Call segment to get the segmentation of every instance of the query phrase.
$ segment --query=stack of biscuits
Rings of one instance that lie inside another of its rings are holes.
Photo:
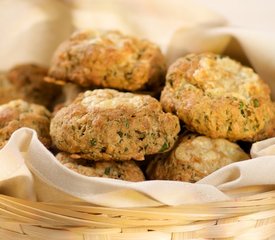
[[[57,154],[56,158],[72,170],[91,176],[108,177],[131,181],[144,181],[144,175],[135,161],[143,161],[146,155],[151,155],[170,150],[176,142],[180,127],[178,118],[170,113],[164,113],[158,100],[150,96],[132,92],[157,90],[163,85],[166,68],[165,59],[160,50],[156,45],[148,41],[127,36],[115,31],[82,31],[74,34],[58,48],[54,56],[47,80],[51,82],[65,84],[63,83],[71,82],[87,88],[105,88],[103,89],[88,90],[82,93],[70,104],[57,112],[51,122],[50,133],[55,147],[61,152]]]
[[[0,106],[0,142],[5,143],[13,131],[23,126],[34,128],[38,133],[40,140],[55,153],[58,160],[72,171],[88,176],[112,178],[130,181],[142,181],[148,179],[173,180],[195,182],[225,165],[238,161],[249,159],[249,155],[238,145],[239,141],[253,142],[275,136],[274,106],[270,98],[270,89],[251,68],[243,66],[238,62],[227,57],[211,53],[190,54],[177,60],[167,69],[165,58],[158,47],[149,41],[125,35],[117,31],[103,31],[83,30],[75,33],[67,40],[61,44],[54,54],[50,67],[47,71],[38,66],[28,64],[15,67],[1,79],[7,79],[9,89],[25,89],[19,96],[14,90],[11,101]],[[68,84],[75,87],[77,95],[73,100],[60,97]],[[35,116],[35,122],[28,121]],[[53,111],[52,118],[49,111]]]
[[[161,94],[160,100],[164,110],[176,114],[188,130],[194,132],[181,137],[172,152],[166,157],[159,157],[150,162],[147,169],[147,173],[150,179],[165,179],[195,182],[206,176],[221,167],[233,162],[250,158],[235,142],[242,141],[252,142],[265,139],[274,136],[275,132],[274,117],[275,109],[270,97],[270,90],[267,84],[250,68],[243,66],[238,62],[231,59],[229,57],[217,55],[212,53],[201,53],[199,54],[190,54],[175,61],[169,68],[166,77],[166,84]]]

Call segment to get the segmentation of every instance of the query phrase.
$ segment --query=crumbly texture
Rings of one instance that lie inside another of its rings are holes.
[[[194,134],[188,134],[180,139],[176,146],[169,154],[157,155],[154,160],[149,163],[146,172],[149,179],[170,180],[174,180],[192,182],[196,182],[222,167],[231,163],[242,160],[249,159],[249,156],[236,144],[224,139],[213,139],[203,136],[198,136]]]
[[[159,48],[151,42],[124,35],[117,31],[103,31],[83,30],[75,33],[56,50],[49,71],[48,81],[61,82],[73,82],[84,87],[89,87],[93,86],[119,89],[132,91],[149,88],[154,89],[161,85],[165,78],[166,68],[165,59]]]
[[[40,140],[46,147],[50,147],[51,143],[51,139],[49,133],[50,119],[51,115],[49,111],[44,107],[39,105],[33,104],[28,103],[22,100],[14,100],[6,104],[0,105],[0,149],[4,146],[14,131],[22,127],[28,127],[34,129],[37,133]]]
[[[275,137],[275,102],[272,102],[272,107],[273,117],[265,126],[252,140],[252,142],[254,142],[269,138]]]
[[[59,150],[73,154],[72,157],[76,158],[80,157],[92,160],[144,160],[144,155],[153,154],[167,151],[172,148],[176,140],[180,130],[179,121],[177,117],[169,113],[164,113],[159,102],[150,96],[119,92],[115,90],[105,89],[99,89],[101,90],[87,91],[79,95],[73,103],[57,112],[51,122],[50,132],[54,144]]]
[[[70,154],[62,152],[56,155],[57,159],[68,168],[80,174],[91,177],[101,177],[117,179],[136,182],[145,180],[144,176],[141,170],[134,161],[94,161],[83,159],[74,159],[70,157]]]
[[[51,83],[44,81],[45,76],[47,75],[48,69],[34,64],[24,64],[13,67],[8,73],[7,76],[10,82],[14,87],[18,94],[18,98],[22,99],[28,102],[42,105],[50,109],[51,109],[57,98],[61,95],[62,91],[61,86]]]
[[[189,129],[213,138],[226,138],[233,141],[240,140],[251,141],[270,124],[270,122],[274,116],[274,113],[270,97],[270,89],[251,68],[245,67],[239,63],[229,58],[209,53],[191,54],[179,59],[173,64],[169,68],[166,78],[166,85],[161,95],[161,102],[165,111],[176,113]]]
[[[20,98],[20,94],[15,88],[12,83],[11,84],[7,77],[7,73],[5,72],[0,72],[0,104],[4,104],[9,102],[10,101]]]

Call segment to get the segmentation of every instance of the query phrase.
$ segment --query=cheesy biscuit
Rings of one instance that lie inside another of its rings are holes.
[[[61,95],[62,91],[61,87],[55,84],[44,81],[44,79],[47,74],[48,69],[44,67],[34,64],[22,64],[14,67],[7,72],[7,77],[9,81],[12,85],[17,93],[17,98],[21,99],[28,102],[43,105],[49,109],[53,109],[52,108],[57,98]]]
[[[214,138],[225,138],[234,141],[238,140],[251,141],[268,126],[273,118],[274,114],[270,96],[270,89],[251,68],[245,67],[239,63],[229,58],[209,53],[192,54],[179,59],[173,64],[169,68],[166,78],[166,85],[161,96],[161,102],[163,107],[166,111],[176,113],[181,120],[185,123],[188,128],[201,134]]]
[[[28,103],[22,100],[14,100],[6,104],[0,105],[0,148],[4,146],[14,131],[22,127],[27,127],[36,130],[39,139],[46,147],[50,147],[51,143],[51,139],[49,133],[50,121],[51,115],[49,111],[45,107],[35,104]]]
[[[180,139],[176,146],[170,153],[162,155],[157,155],[154,160],[151,161],[148,166],[146,172],[149,179],[170,180],[174,180],[191,182],[195,182],[224,166],[237,161],[249,159],[249,156],[236,144],[224,139],[212,139],[205,136],[200,136],[193,134],[188,134]]]
[[[160,86],[165,77],[166,68],[165,59],[160,50],[156,45],[148,41],[125,35],[117,31],[103,31],[83,30],[74,33],[69,39],[62,43],[55,53],[49,71],[48,81],[61,82],[72,82],[84,87],[99,87],[112,88],[122,90],[134,91],[148,88],[155,89]]]
[[[164,113],[159,102],[155,99],[147,95],[141,95],[130,93],[124,93],[109,89],[99,90],[87,91],[77,97],[73,103],[59,110],[55,115],[51,122],[50,132],[54,144],[59,150],[73,154],[73,157],[79,157],[92,160],[144,160],[145,155],[168,151],[174,144],[180,130],[179,121],[177,117],[169,113]]]
[[[61,152],[56,155],[57,159],[68,168],[78,173],[86,176],[95,177],[101,177],[117,179],[136,182],[145,180],[144,176],[141,170],[134,161],[94,161],[83,159],[72,159],[68,153]]]

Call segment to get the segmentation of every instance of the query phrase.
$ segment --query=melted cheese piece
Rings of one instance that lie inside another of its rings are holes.
[[[101,90],[97,90],[93,91],[86,91],[84,94],[83,99],[80,103],[90,110],[96,108],[114,109],[117,108],[121,106],[125,106],[131,108],[135,108],[137,109],[145,105],[144,98],[140,95],[136,95],[129,93],[120,93],[116,91],[110,89],[108,93],[107,93]]]

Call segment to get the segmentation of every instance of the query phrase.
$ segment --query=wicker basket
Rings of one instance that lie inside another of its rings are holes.
[[[43,239],[60,240],[139,240],[155,239],[160,240],[203,239],[272,239],[275,235],[275,190],[250,196],[240,198],[232,201],[170,207],[166,206],[162,207],[146,208],[125,208],[121,209],[95,206],[90,204],[81,203],[52,203],[32,202],[2,195],[0,195],[0,240],[39,240]]]

